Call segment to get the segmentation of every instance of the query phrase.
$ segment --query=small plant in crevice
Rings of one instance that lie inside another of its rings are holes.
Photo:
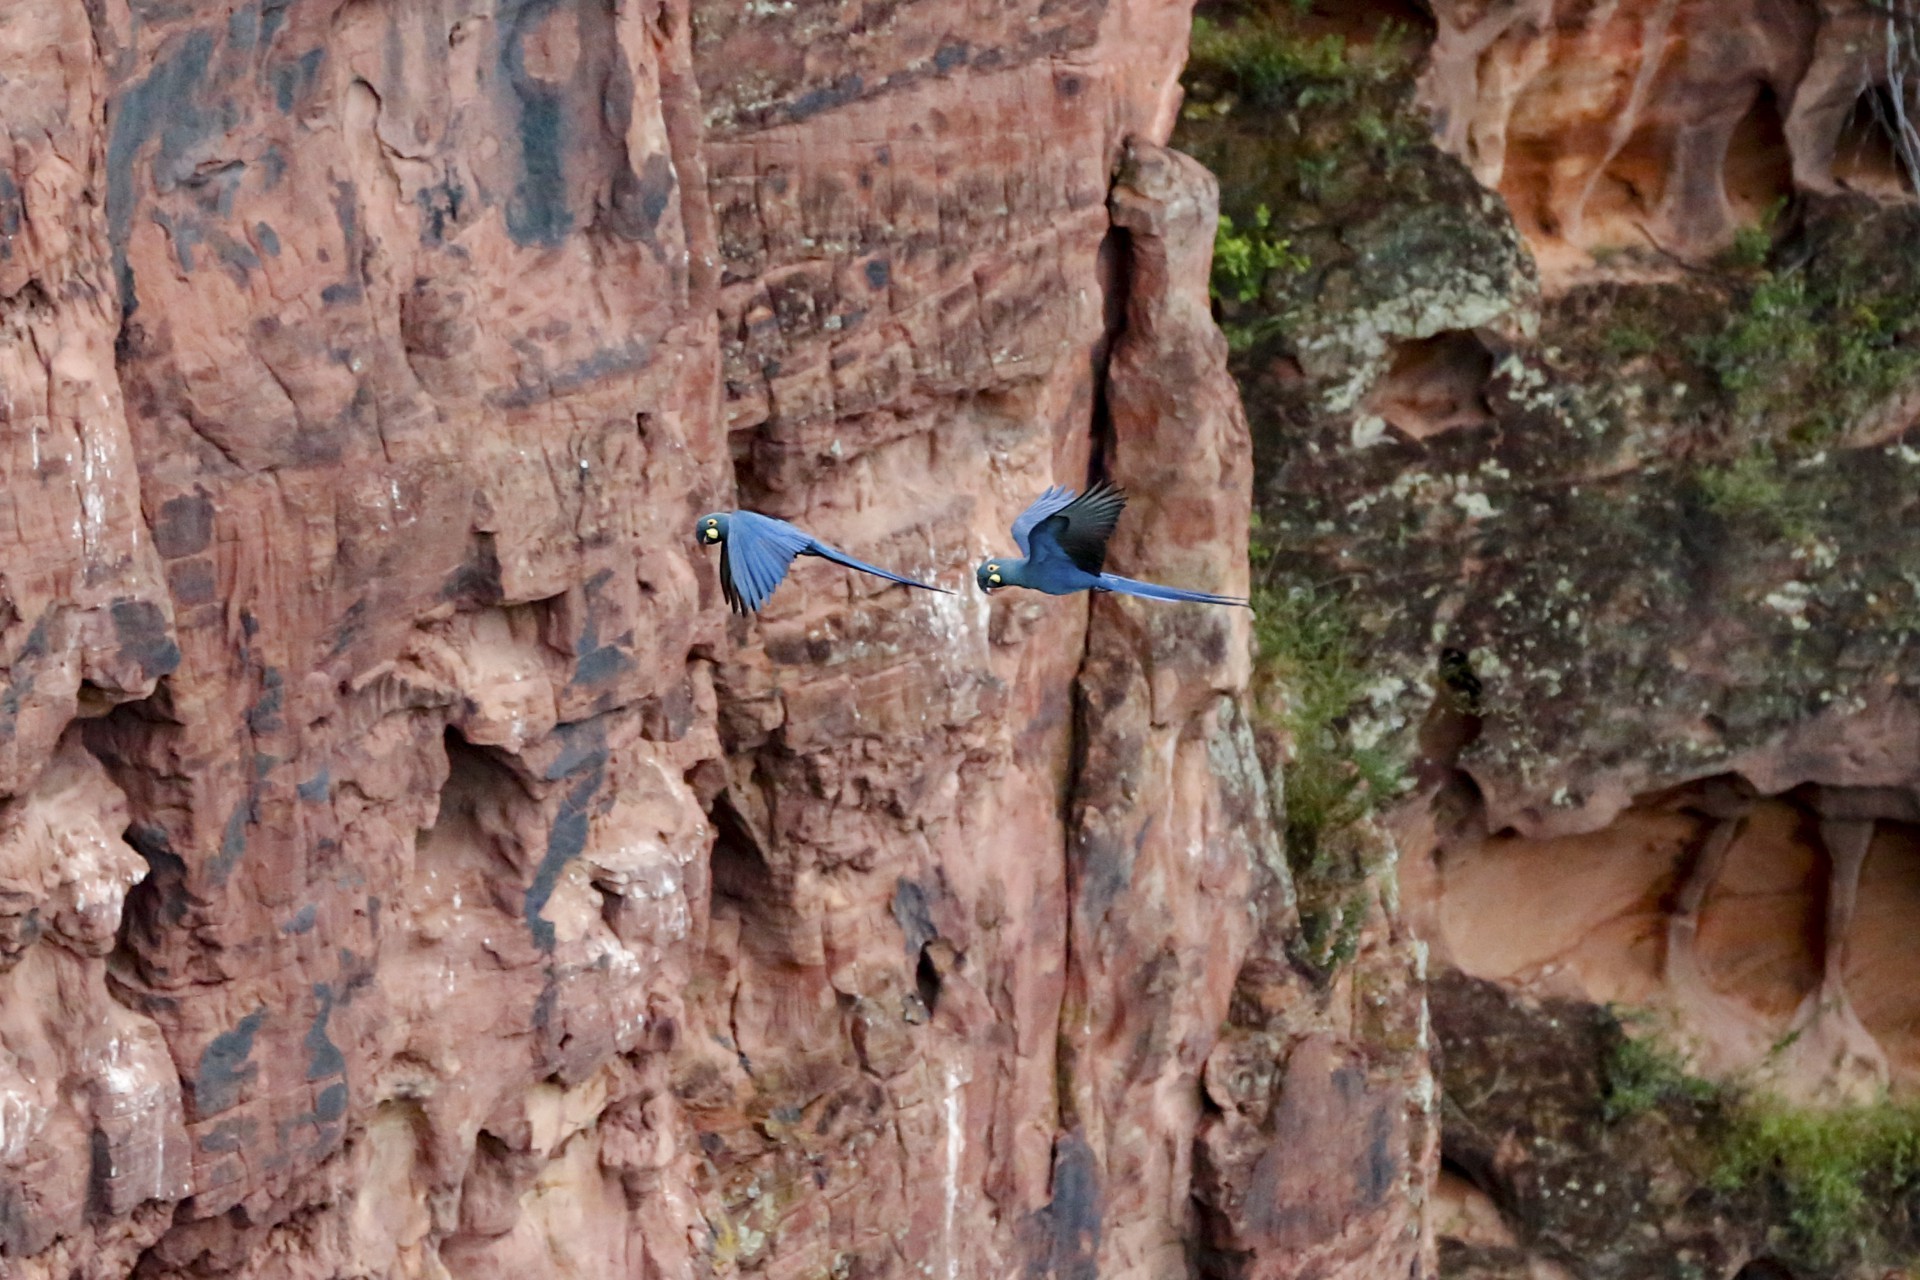
[[[1617,359],[1630,359],[1658,352],[1666,340],[1653,326],[1636,317],[1620,317],[1609,323],[1602,331],[1602,345],[1608,354]]]
[[[1288,239],[1273,233],[1270,209],[1264,204],[1257,206],[1248,226],[1240,227],[1230,215],[1221,214],[1216,235],[1209,290],[1214,298],[1244,303],[1254,301],[1264,290],[1269,275],[1277,271],[1296,273],[1306,270],[1309,264],[1305,256],[1293,250]]]
[[[1218,94],[1231,94],[1235,102],[1262,108],[1312,106],[1321,102],[1343,102],[1352,96],[1352,83],[1361,70],[1349,57],[1347,42],[1337,34],[1311,38],[1296,34],[1284,20],[1250,15],[1224,25],[1199,16],[1193,22],[1188,63],[1189,74],[1205,77]]]
[[[1722,1096],[1722,1087],[1690,1073],[1682,1053],[1646,1024],[1645,1015],[1609,1007],[1609,1040],[1602,1063],[1602,1114],[1609,1124],[1617,1123],[1673,1103],[1707,1104]],[[1639,1025],[1638,1033],[1629,1029]]]
[[[1736,231],[1732,243],[1720,257],[1721,264],[1732,269],[1757,270],[1765,267],[1771,255],[1780,224],[1789,203],[1787,197],[1780,197],[1765,209],[1757,222],[1741,226]]]
[[[1705,508],[1728,524],[1802,545],[1815,536],[1826,497],[1824,476],[1798,475],[1768,442],[1760,442],[1731,461],[1706,465],[1692,474],[1692,484]]]

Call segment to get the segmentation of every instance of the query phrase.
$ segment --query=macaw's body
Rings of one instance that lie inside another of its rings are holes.
[[[813,556],[905,586],[951,594],[948,590],[905,577],[859,560],[813,537],[790,523],[748,511],[713,513],[701,517],[696,526],[696,539],[704,546],[721,546],[720,580],[724,596],[735,613],[746,613],[760,609],[784,579],[796,556]]]
[[[1007,587],[1022,587],[1057,596],[1085,591],[1108,592],[1156,600],[1246,606],[1245,599],[1158,585],[1103,572],[1107,543],[1127,500],[1123,491],[1099,481],[1082,496],[1069,489],[1050,487],[1013,522],[1012,535],[1023,556],[1019,558],[995,558],[981,564],[975,573],[978,584],[988,593]]]

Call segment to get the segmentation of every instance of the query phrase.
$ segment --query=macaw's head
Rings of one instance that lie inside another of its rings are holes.
[[[982,562],[976,569],[976,580],[981,589],[989,594],[1010,584],[1008,579],[1006,563],[997,559]]]
[[[700,518],[696,526],[696,541],[705,546],[721,545],[726,539],[728,528],[728,515],[724,513],[711,513]]]

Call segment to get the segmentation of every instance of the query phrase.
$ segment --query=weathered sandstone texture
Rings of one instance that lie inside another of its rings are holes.
[[[1886,122],[1889,86],[1903,73],[1900,41],[1910,34],[1888,16],[1911,13],[1904,3],[1857,0],[1638,0],[1600,6],[1569,0],[1439,0],[1431,6],[1437,30],[1421,89],[1443,147],[1466,161],[1477,179],[1502,193],[1548,271],[1577,266],[1594,247],[1655,247],[1687,256],[1724,247],[1738,226],[1753,223],[1794,192],[1849,190],[1897,196],[1907,184]]]
[[[1386,888],[1373,885],[1356,960],[1331,981],[1288,967],[1293,896],[1250,710],[1244,613],[975,594],[966,570],[1045,483],[1083,484],[1093,461],[1140,494],[1113,551],[1118,569],[1242,591],[1252,457],[1205,288],[1216,193],[1203,169],[1167,151],[1189,14],[1180,0],[739,4],[731,0],[249,0],[238,5],[56,0],[0,9],[0,407],[6,434],[0,601],[0,1272],[9,1277],[366,1277],[1403,1276],[1429,1273],[1420,1213],[1436,1144],[1415,951]],[[854,551],[962,589],[934,598],[803,562],[761,618],[729,619],[691,519],[735,502],[796,520]]]

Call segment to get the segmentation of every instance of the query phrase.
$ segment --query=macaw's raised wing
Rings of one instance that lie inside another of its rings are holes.
[[[1065,503],[1034,526],[1031,535],[1035,549],[1027,554],[1034,559],[1042,559],[1054,548],[1084,572],[1097,575],[1102,572],[1108,541],[1127,502],[1126,494],[1119,489],[1102,481],[1096,483],[1084,494]]]
[[[720,578],[724,596],[736,614],[759,610],[785,577],[794,558],[815,542],[809,535],[784,521],[745,511],[736,511],[729,517],[727,536],[722,547]]]
[[[1011,527],[1012,536],[1022,556],[1030,557],[1032,553],[1029,542],[1029,534],[1038,523],[1059,511],[1074,500],[1076,494],[1073,490],[1055,486],[1051,486],[1016,518]]]

